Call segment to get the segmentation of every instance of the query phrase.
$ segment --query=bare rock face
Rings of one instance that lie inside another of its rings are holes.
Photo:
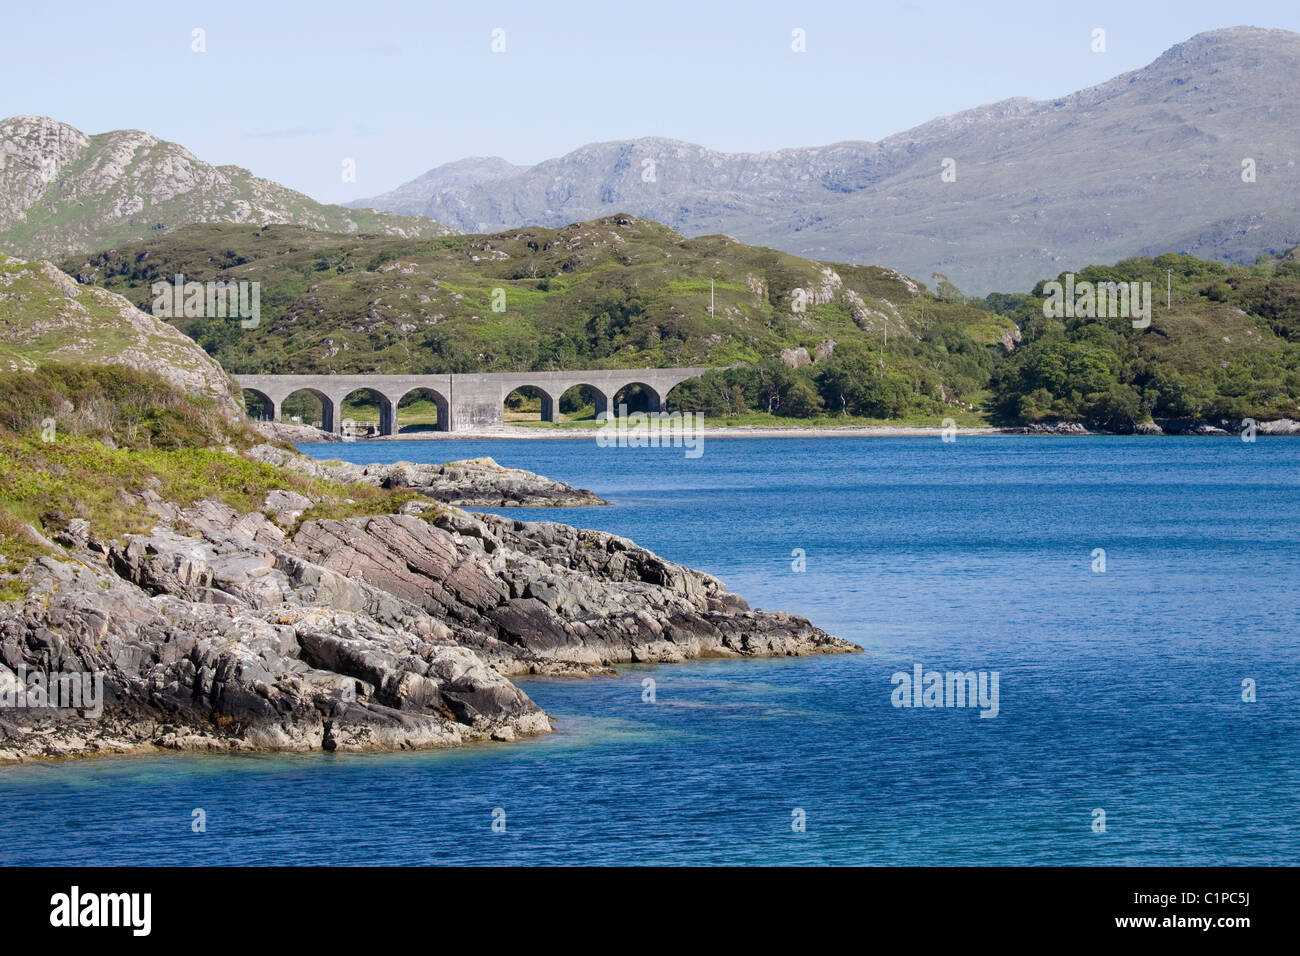
[[[1300,435],[1300,422],[1290,419],[1278,419],[1271,421],[1258,423],[1258,433],[1266,435]]]
[[[403,514],[298,523],[311,501],[302,494],[277,491],[268,495],[263,511],[243,515],[212,501],[166,510],[154,531],[102,549],[86,546],[84,536],[68,535],[66,559],[42,558],[28,567],[26,600],[0,608],[0,761],[153,748],[240,750],[392,749],[449,746],[482,739],[508,740],[549,731],[547,715],[508,679],[517,674],[587,675],[627,661],[670,662],[705,656],[787,655],[858,650],[795,616],[754,611],[714,578],[663,559],[621,537],[547,522],[531,523],[414,501]],[[101,681],[103,692],[64,709],[22,705],[34,674]]]
[[[1014,429],[1013,432],[1020,434],[1045,435],[1086,435],[1091,433],[1085,425],[1079,422],[1065,421],[1046,421],[1033,423]]]
[[[780,355],[782,363],[791,368],[798,368],[812,363],[812,359],[807,349],[801,346],[796,348],[792,348],[782,349]]]
[[[729,594],[717,579],[670,562],[618,536],[547,522],[530,523],[494,516],[447,512],[429,524],[419,517],[399,515],[352,521],[308,522],[291,544],[311,560],[416,605],[451,628],[459,643],[474,647],[504,673],[580,674],[617,663],[682,660],[709,656],[786,655],[852,648],[796,617],[751,611],[741,597]]]
[[[92,136],[47,117],[27,115],[0,119],[0,250],[26,258],[54,258],[106,248],[198,222],[291,223],[310,228],[345,233],[361,232],[410,237],[446,235],[453,231],[430,220],[321,204],[298,192],[257,177],[239,167],[206,164],[182,147],[138,130],[119,130]]]
[[[252,424],[255,429],[273,442],[285,442],[294,444],[339,442],[343,440],[340,435],[325,431],[312,425],[284,422],[259,421]]]

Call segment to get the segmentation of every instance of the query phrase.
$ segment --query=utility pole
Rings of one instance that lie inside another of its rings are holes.
[[[882,350],[880,358],[880,366],[883,373],[885,365],[884,356],[885,358],[885,351],[887,348],[887,316],[882,312],[883,339]]]
[[[1167,270],[1167,309],[1171,309],[1172,305],[1172,269]]]

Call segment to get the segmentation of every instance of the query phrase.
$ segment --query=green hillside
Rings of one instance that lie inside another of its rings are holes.
[[[816,377],[840,365],[844,379],[866,369],[897,402],[858,401],[857,394],[829,396],[833,411],[861,414],[934,413],[975,401],[1015,325],[1010,320],[934,294],[890,269],[814,262],[719,236],[688,239],[655,222],[619,215],[557,229],[532,228],[491,235],[412,240],[320,234],[294,227],[198,226],[63,264],[83,281],[100,283],[149,310],[152,284],[183,274],[187,280],[260,280],[263,322],[249,331],[226,319],[180,319],[175,322],[233,372],[434,372],[697,365],[765,367],[785,379],[781,350],[802,348],[821,360],[788,379],[789,399],[758,396],[762,385],[752,383],[744,409],[812,411],[825,406]]]
[[[48,117],[27,115],[0,119],[0,252],[26,259],[53,259],[167,233],[184,225],[198,223],[289,223],[303,227],[352,234],[368,233],[411,237],[445,235],[455,232],[429,219],[328,205],[236,166],[214,166],[200,160],[183,147],[138,130],[119,130],[90,136]]]
[[[1231,266],[1180,255],[1125,260],[1111,267],[1092,266],[1077,273],[1078,281],[1151,282],[1153,299],[1150,328],[1135,330],[1129,321],[1099,318],[1044,318],[1042,304],[1043,282],[1026,296],[991,296],[984,302],[1016,318],[1023,330],[1022,344],[1001,364],[991,380],[994,412],[1007,420],[1027,422],[1060,419],[1119,429],[1147,420],[1235,422],[1250,416],[1258,420],[1300,417],[1300,264],[1294,249],[1281,258],[1267,258],[1252,266]],[[1170,272],[1174,288],[1172,308],[1166,304]]]
[[[716,370],[675,390],[673,404],[729,422],[883,420],[915,423],[951,417],[962,424],[1064,421],[1123,431],[1154,419],[1178,431],[1190,422],[1226,423],[1300,416],[1300,266],[1295,251],[1246,267],[1172,255],[1084,268],[1077,280],[1151,282],[1151,327],[1135,330],[1128,318],[1043,317],[1044,288],[969,299],[938,276],[938,295],[893,270],[811,261],[715,235],[690,240],[653,221],[618,215],[559,229],[528,228],[498,234],[412,239],[341,236],[286,226],[205,225],[63,263],[67,272],[120,293],[147,311],[152,302],[151,284],[182,274],[190,281],[257,279],[262,285],[262,323],[253,330],[228,319],[186,318],[172,320],[233,372],[427,373],[569,368],[709,365]],[[1164,305],[1167,273],[1175,286],[1172,309]]]

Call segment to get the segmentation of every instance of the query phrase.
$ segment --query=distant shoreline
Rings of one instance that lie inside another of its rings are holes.
[[[690,433],[708,439],[743,438],[823,438],[846,437],[920,437],[941,435],[945,429],[932,426],[877,426],[809,427],[731,426],[727,427],[706,427]],[[572,439],[596,439],[599,428],[548,429],[520,428],[507,426],[503,428],[445,432],[412,432],[366,439],[354,439],[360,441],[461,440]],[[957,428],[958,436],[1013,434],[1013,430],[989,427]]]
[[[959,427],[954,432],[938,426],[872,426],[857,425],[814,427],[742,426],[707,427],[690,433],[707,440],[737,439],[942,437],[946,433],[961,437],[1001,436],[1052,437],[1200,437],[1241,438],[1240,432],[1214,428],[1200,432],[1191,431],[1140,433],[1122,433],[1074,428],[1051,428],[975,426]],[[297,444],[365,442],[564,440],[595,440],[600,430],[595,428],[544,429],[514,426],[460,430],[454,432],[428,431],[399,433],[395,435],[345,439],[309,426],[261,423],[264,434]],[[1261,437],[1294,437],[1300,435],[1300,427],[1286,420],[1261,424],[1258,433]],[[1285,424],[1290,427],[1272,427]]]

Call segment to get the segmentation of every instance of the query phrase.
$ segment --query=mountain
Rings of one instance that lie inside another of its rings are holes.
[[[912,276],[943,273],[967,293],[1028,288],[1044,275],[1132,256],[1178,252],[1242,264],[1300,241],[1300,37],[1291,31],[1235,27],[1201,34],[1173,47],[1146,67],[1053,101],[1010,99],[938,119],[875,143],[863,141],[751,154],[723,153],[671,139],[652,138],[593,144],[525,169],[499,160],[467,160],[441,166],[390,193],[355,204],[434,218],[470,233],[536,224],[554,226],[622,210],[659,221],[690,236],[720,232],[810,258],[888,265]],[[955,160],[956,181],[941,181],[944,159]],[[1255,182],[1242,182],[1242,163],[1255,162]]]
[[[41,116],[19,116],[0,121],[0,251],[28,259],[53,258],[105,248],[198,222],[291,223],[315,229],[347,233],[363,232],[411,237],[449,234],[454,231],[426,219],[317,203],[308,197],[235,166],[213,166],[198,159],[182,147],[137,130],[117,131],[89,136],[68,125]]]

